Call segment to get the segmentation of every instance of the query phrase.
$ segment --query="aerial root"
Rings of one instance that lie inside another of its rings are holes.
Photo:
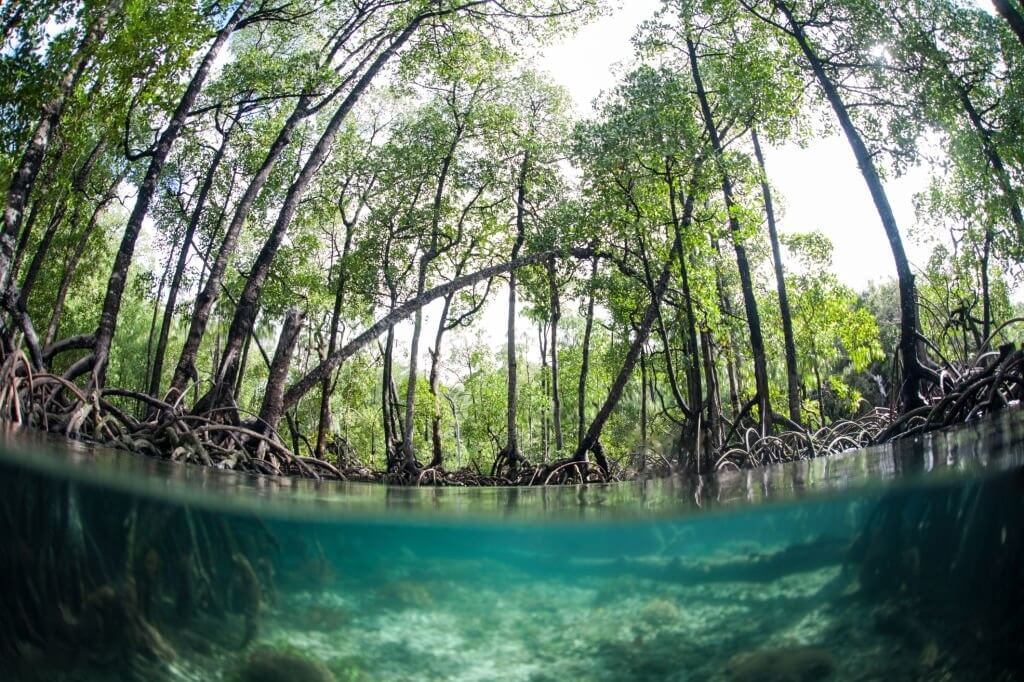
[[[1019,406],[1024,395],[1024,351],[1008,344],[997,351],[981,353],[968,365],[947,367],[924,396],[925,405],[901,414],[882,408],[876,408],[862,417],[851,420],[840,420],[814,431],[789,430],[773,435],[761,436],[755,427],[749,427],[720,449],[715,463],[716,469],[750,467],[828,455],[878,444],[882,444],[977,420],[1005,409]]]

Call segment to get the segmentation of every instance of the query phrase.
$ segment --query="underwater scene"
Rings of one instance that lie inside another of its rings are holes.
[[[278,480],[232,474],[6,434],[0,459],[0,680],[227,680],[243,682],[353,680],[1016,680],[1024,669],[1021,608],[1024,604],[1024,481],[1021,412],[1012,412],[986,424],[901,444],[722,477],[550,489],[407,489]]]

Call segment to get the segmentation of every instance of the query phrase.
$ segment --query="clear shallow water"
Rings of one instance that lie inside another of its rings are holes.
[[[604,487],[514,490],[403,489],[256,478],[82,448],[22,434],[7,434],[0,457],[0,581],[0,677],[31,680],[497,680],[964,680],[1019,679],[1024,666],[1021,609],[1024,604],[1024,414],[1014,413],[975,427],[882,449],[703,480],[651,481]]]

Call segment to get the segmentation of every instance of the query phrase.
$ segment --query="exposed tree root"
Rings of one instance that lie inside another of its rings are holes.
[[[534,465],[520,455],[513,457],[500,450],[489,473],[471,470],[447,471],[440,467],[408,467],[386,472],[375,471],[354,462],[355,457],[339,456],[336,463],[294,453],[271,426],[233,406],[190,415],[177,403],[171,404],[138,392],[113,388],[87,392],[62,376],[34,370],[30,359],[18,349],[0,358],[0,419],[107,446],[177,461],[259,474],[376,482],[404,485],[469,486],[578,484],[614,481],[669,468],[668,460],[645,450],[627,471],[608,463],[598,442],[592,450],[597,465],[573,458]],[[839,421],[815,431],[793,429],[762,436],[759,426],[743,415],[729,428],[730,438],[714,455],[715,469],[750,467],[827,455],[887,442],[978,419],[1021,402],[1024,391],[1024,352],[1010,345],[981,355],[969,366],[946,366],[924,397],[925,405],[900,415],[880,407],[857,419]]]
[[[967,366],[947,365],[924,397],[924,406],[901,414],[882,408],[877,408],[857,420],[842,420],[813,432],[793,430],[762,437],[754,424],[736,431],[737,437],[721,448],[716,461],[716,468],[740,468],[834,454],[871,445],[882,444],[940,429],[974,421],[1007,408],[1020,405],[1024,394],[1024,351],[1007,344],[998,350],[982,354]]]

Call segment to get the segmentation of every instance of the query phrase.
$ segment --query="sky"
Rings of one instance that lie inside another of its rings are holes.
[[[765,163],[779,209],[779,229],[781,233],[820,230],[831,239],[835,247],[833,269],[841,281],[859,291],[872,281],[878,282],[896,277],[895,267],[883,229],[853,155],[844,138],[837,135],[814,140],[804,148],[791,144],[765,148]],[[640,23],[653,15],[661,4],[661,0],[627,0],[622,8],[584,27],[567,39],[544,50],[537,60],[538,66],[569,91],[579,115],[588,116],[594,111],[590,103],[604,91],[613,89],[619,76],[633,62],[631,39]],[[914,266],[924,267],[931,249],[907,238],[916,221],[913,200],[915,194],[925,189],[928,179],[927,169],[913,168],[905,176],[886,181],[887,193],[906,243],[909,258]]]

